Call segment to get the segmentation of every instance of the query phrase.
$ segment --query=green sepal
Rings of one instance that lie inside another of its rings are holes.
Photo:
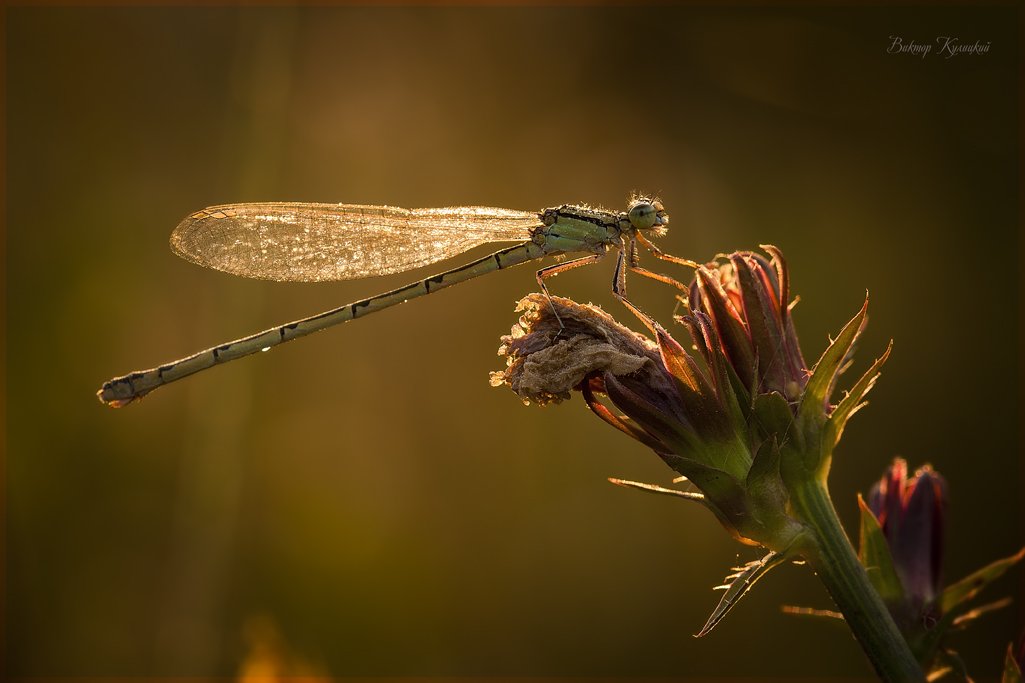
[[[784,562],[787,558],[783,553],[771,552],[763,558],[746,563],[743,567],[736,569],[736,573],[726,576],[728,583],[724,594],[701,630],[695,637],[701,637],[708,634],[747,593],[758,579],[763,577],[768,571]]]
[[[836,339],[831,342],[814,367],[803,394],[800,409],[800,415],[810,417],[818,417],[824,415],[824,409],[840,372],[845,368],[845,362],[851,349],[864,327],[867,317],[868,298],[857,314],[845,325]]]
[[[758,435],[762,438],[770,438],[774,435],[778,436],[793,433],[794,416],[786,399],[777,392],[758,395],[755,399],[753,406],[753,425]]]
[[[1006,653],[1002,675],[1001,683],[1023,683],[1022,671],[1017,661],[1014,656],[1013,644],[1009,644]]]
[[[859,559],[866,571],[873,586],[885,602],[890,605],[896,604],[903,599],[905,594],[903,585],[894,567],[891,552],[878,520],[867,505],[859,493],[857,499],[860,512]]]
[[[964,611],[958,607],[963,607],[964,603],[976,597],[981,590],[990,583],[1001,576],[1010,568],[1025,558],[1025,548],[1014,555],[995,561],[976,571],[946,588],[940,598],[941,611],[945,616],[950,613]]]
[[[748,545],[759,545],[761,528],[751,514],[746,493],[741,483],[728,472],[688,458],[673,461],[673,468],[692,482],[705,496],[705,504],[735,539]]]
[[[610,374],[605,377],[605,390],[610,399],[648,433],[677,455],[693,457],[701,455],[704,445],[697,433],[693,432],[681,418],[668,415],[639,395],[617,377]]]
[[[725,367],[730,387],[735,398],[736,405],[739,411],[736,416],[740,420],[747,421],[751,406],[751,393],[738,375],[732,364],[726,362]]]
[[[941,680],[945,681],[950,679],[964,683],[973,683],[973,680],[969,674],[967,666],[957,652],[947,649],[939,649],[929,661],[926,672],[926,681],[930,682]]]
[[[783,481],[790,487],[808,480],[815,470],[806,466],[804,457],[803,436],[794,426],[794,415],[787,400],[780,394],[774,392],[757,396],[753,404],[751,423],[752,439],[777,439],[784,435],[791,435],[782,444],[776,442],[781,458],[779,469]]]
[[[741,397],[749,401],[749,394],[731,365],[724,356],[717,351],[713,351],[717,362],[712,366],[716,372],[716,387],[720,403],[725,409],[731,421],[735,431],[741,431],[746,425],[747,421]]]
[[[967,611],[962,611],[952,623],[952,626],[957,629],[964,629],[977,619],[987,614],[1005,608],[1013,602],[1012,597],[1005,597],[998,600],[975,607]]]
[[[618,377],[608,375],[605,379],[605,389],[612,401],[653,437],[663,444],[672,453],[681,457],[681,461],[700,462],[713,469],[721,469],[729,472],[734,480],[745,476],[750,466],[751,456],[742,435],[733,430],[723,433],[715,429],[713,433],[697,432],[679,416],[668,415],[633,391]],[[691,476],[674,464],[673,468],[686,476]]]
[[[892,339],[884,352],[862,376],[837,405],[828,419],[826,445],[835,446],[839,441],[846,423],[854,413],[861,409],[866,403],[862,400],[873,387],[879,376],[881,368],[888,358],[893,346]]]
[[[770,510],[781,511],[785,509],[788,497],[788,493],[780,476],[780,451],[775,440],[766,440],[761,445],[755,455],[746,480],[746,487],[751,498],[758,503],[761,508],[763,503]]]
[[[586,405],[594,414],[610,425],[639,441],[661,455],[665,452],[667,447],[649,434],[626,415],[617,415],[610,410],[596,398],[593,391],[587,381],[583,381],[579,388]]]
[[[626,488],[631,488],[643,491],[657,494],[666,495],[706,505],[707,501],[706,497],[701,493],[668,488],[657,485],[615,478],[609,478],[608,481],[613,484]]]
[[[846,324],[837,337],[826,349],[816,364],[805,388],[797,414],[804,429],[807,447],[805,451],[806,465],[815,470],[828,456],[833,446],[821,440],[820,426],[825,422],[827,414],[827,404],[839,375],[846,367],[846,362],[854,344],[866,324],[868,300],[866,296],[865,303],[856,315]]]
[[[789,491],[781,475],[780,468],[782,453],[776,440],[772,438],[764,441],[756,453],[745,483],[752,515],[761,528],[758,541],[769,550],[781,551],[791,547],[796,537],[805,532],[804,525],[788,515]]]
[[[678,467],[677,471],[696,485],[705,495],[708,500],[712,502],[722,511],[729,514],[733,525],[737,519],[742,519],[748,516],[745,491],[739,481],[728,472],[713,466],[688,458],[682,458],[677,462]]]
[[[919,641],[911,644],[916,653],[921,657],[937,651],[944,635],[968,609],[968,602],[975,598],[984,587],[1001,576],[1015,564],[1025,558],[1025,547],[1017,553],[991,563],[946,588],[939,599],[941,618]]]

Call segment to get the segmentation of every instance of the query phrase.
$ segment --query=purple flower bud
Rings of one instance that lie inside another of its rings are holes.
[[[906,461],[897,457],[879,482],[872,487],[867,503],[879,522],[889,546],[895,568],[914,610],[919,612],[930,611],[940,591],[943,553],[944,522],[947,494],[945,480],[929,466],[925,465],[909,478]]]

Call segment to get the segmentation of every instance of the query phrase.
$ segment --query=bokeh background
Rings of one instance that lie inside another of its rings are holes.
[[[501,336],[515,322],[514,301],[536,288],[530,267],[506,271],[190,379],[117,412],[100,406],[92,395],[105,379],[403,284],[430,272],[335,284],[280,284],[243,280],[195,267],[170,255],[166,237],[184,214],[214,203],[283,200],[434,206],[477,204],[531,210],[573,201],[620,207],[634,188],[660,194],[673,217],[664,249],[696,259],[767,242],[782,247],[792,267],[798,327],[810,362],[871,291],[871,321],[854,370],[864,369],[892,337],[896,347],[868,408],[851,423],[835,460],[831,489],[851,529],[856,501],[895,455],[934,464],[951,482],[947,575],[952,580],[1021,546],[1020,385],[1016,7],[611,7],[6,8],[7,210],[6,674],[14,676],[237,676],[288,659],[292,671],[324,675],[792,677],[867,677],[872,672],[843,626],[781,614],[780,605],[831,606],[807,567],[787,566],[769,575],[710,637],[693,639],[719,596],[711,591],[732,565],[758,555],[735,544],[706,512],[686,504],[612,487],[608,475],[666,484],[671,474],[647,450],[594,419],[578,399],[541,410],[487,384]],[[1020,599],[952,642],[982,681],[997,674],[1004,649],[1021,629],[1021,569],[989,591]],[[554,292],[598,303],[630,322],[609,293],[612,262],[558,277]],[[886,54],[892,35],[929,44],[942,34],[991,43],[989,54],[949,58]],[[631,298],[664,319],[674,310],[671,291],[634,278]]]

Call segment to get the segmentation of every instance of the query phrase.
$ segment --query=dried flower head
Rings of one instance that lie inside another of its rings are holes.
[[[542,294],[532,294],[519,301],[516,311],[524,313],[510,335],[503,337],[499,354],[507,357],[507,369],[491,374],[491,384],[495,386],[506,384],[526,402],[534,402],[543,405],[568,399],[571,390],[577,389],[585,378],[603,372],[623,376],[638,373],[647,381],[657,385],[666,383],[657,366],[658,347],[644,337],[619,324],[608,314],[593,306],[585,306],[560,297],[553,297],[550,304]],[[557,309],[562,322],[552,314]]]

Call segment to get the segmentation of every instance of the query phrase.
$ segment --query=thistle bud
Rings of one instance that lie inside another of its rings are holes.
[[[698,269],[690,289],[689,306],[692,313],[706,316],[714,330],[714,337],[724,355],[751,394],[775,392],[791,401],[798,399],[808,380],[809,373],[800,348],[790,311],[788,270],[781,253],[775,247],[765,246],[772,260],[753,252],[738,252],[731,254],[721,263],[712,263]]]
[[[938,671],[950,666],[956,656],[944,644],[950,631],[962,629],[983,614],[1006,605],[1010,600],[1000,600],[981,606],[974,604],[981,590],[1025,557],[1025,549],[1014,555],[992,562],[952,585],[944,585],[942,573],[945,519],[947,512],[947,485],[943,477],[926,464],[909,477],[907,464],[902,458],[896,458],[880,480],[870,489],[867,502],[859,499],[861,509],[860,558],[874,585],[921,665],[928,671]]]
[[[906,461],[898,457],[869,492],[867,504],[877,519],[891,553],[894,566],[913,609],[924,615],[931,611],[940,588],[943,556],[944,523],[947,493],[946,481],[928,465],[921,467],[909,479]]]
[[[508,385],[525,401],[546,404],[569,398],[571,390],[579,390],[590,409],[608,423],[649,447],[666,463],[701,489],[706,505],[735,537],[746,543],[775,548],[785,548],[798,530],[785,513],[786,494],[778,474],[777,452],[770,443],[751,442],[747,416],[735,392],[737,386],[723,361],[704,367],[661,327],[656,325],[656,342],[633,332],[596,307],[536,294],[524,298],[517,309],[524,313],[510,335],[504,337],[500,354],[507,358],[507,369],[492,374],[492,385]],[[598,399],[605,395],[621,413],[615,413]]]

